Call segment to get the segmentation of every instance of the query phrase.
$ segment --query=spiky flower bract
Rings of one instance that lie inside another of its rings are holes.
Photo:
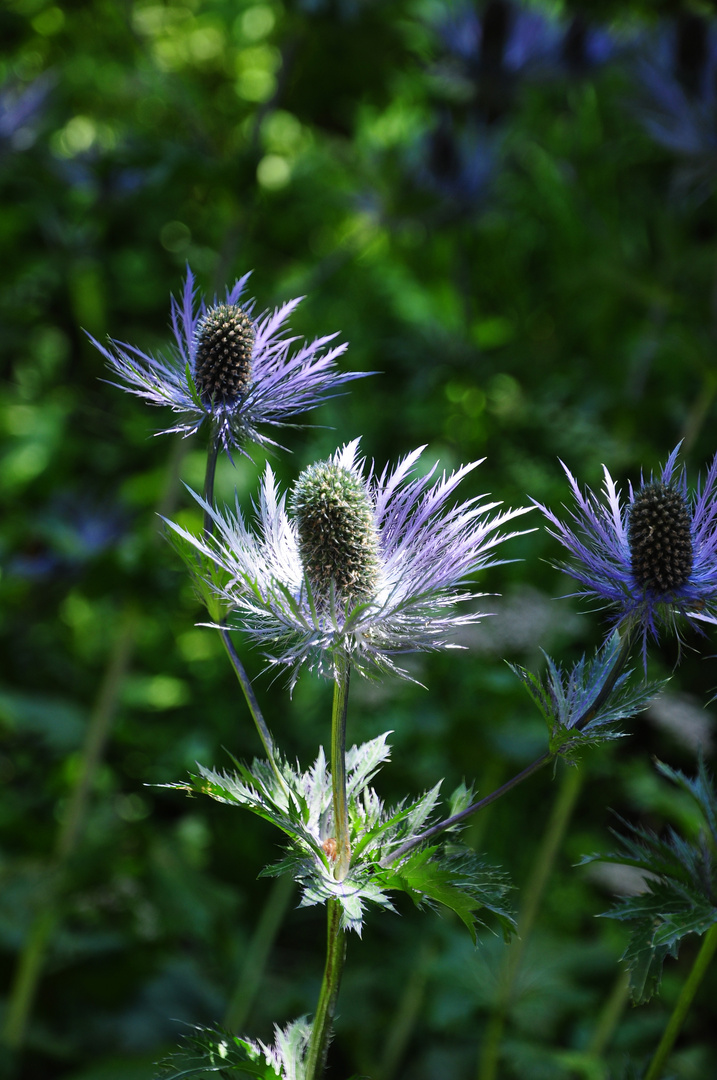
[[[208,305],[204,298],[197,299],[193,274],[188,270],[181,301],[171,298],[171,321],[175,344],[167,356],[151,356],[132,345],[110,340],[108,349],[89,336],[121,381],[119,385],[152,404],[169,406],[178,417],[177,422],[159,433],[179,432],[190,436],[207,420],[217,443],[229,452],[242,448],[246,442],[277,445],[260,428],[282,426],[335,394],[343,384],[365,373],[339,372],[335,361],[346,351],[346,343],[327,348],[337,334],[321,337],[292,349],[298,338],[287,335],[286,323],[302,298],[293,299],[273,311],[254,316],[254,301],[243,298],[249,274],[242,276],[226,293],[225,300]]]
[[[424,448],[409,453],[390,473],[387,467],[379,474],[360,459],[357,439],[336,452],[329,461],[305,470],[294,491],[289,512],[286,496],[279,493],[272,470],[266,467],[258,506],[256,531],[247,525],[239,509],[221,512],[198,499],[213,521],[213,530],[196,537],[170,522],[171,528],[209,563],[202,579],[218,588],[233,612],[232,621],[262,647],[271,663],[290,668],[292,686],[303,664],[334,678],[339,657],[363,673],[390,671],[408,677],[393,661],[397,654],[450,647],[449,634],[481,617],[477,610],[458,614],[454,605],[483,595],[461,588],[474,573],[501,560],[494,559],[495,548],[514,533],[502,533],[503,526],[531,508],[504,511],[491,517],[498,504],[481,495],[453,505],[448,504],[460,482],[481,462],[474,462],[436,478],[436,466],[425,476],[410,476]],[[216,585],[216,565],[230,578],[227,586]],[[306,538],[301,531],[311,514],[316,519]],[[319,521],[322,513],[325,527],[322,543]]]
[[[518,665],[509,665],[518,676],[542,714],[548,728],[551,754],[561,756],[572,763],[581,748],[619,737],[623,734],[614,727],[616,723],[645,709],[661,688],[661,684],[642,682],[632,688],[629,684],[631,671],[623,669],[629,653],[629,644],[615,631],[589,661],[583,655],[569,670],[561,667],[545,652],[547,668],[543,675],[539,676]]]
[[[577,505],[566,524],[551,511],[537,503],[552,525],[550,531],[570,553],[573,561],[558,564],[581,585],[578,595],[598,599],[613,609],[614,624],[640,633],[645,658],[648,637],[657,637],[661,627],[676,629],[676,616],[686,616],[712,623],[717,622],[717,455],[711,464],[703,484],[700,480],[693,495],[688,492],[685,470],[677,466],[678,445],[672,452],[658,477],[643,478],[636,491],[630,483],[625,500],[606,467],[602,496],[581,488],[567,467],[563,465]]]

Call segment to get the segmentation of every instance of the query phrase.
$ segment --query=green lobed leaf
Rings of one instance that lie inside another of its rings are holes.
[[[456,846],[444,851],[434,847],[415,850],[397,865],[384,871],[386,888],[399,890],[408,894],[417,906],[440,904],[455,912],[468,929],[475,945],[477,925],[487,926],[485,919],[478,917],[478,911],[483,910],[496,918],[507,941],[515,927],[515,918],[504,903],[510,886],[503,872],[482,862],[470,849]]]
[[[657,766],[662,775],[677,784],[693,798],[700,811],[704,826],[696,837],[683,837],[669,828],[664,839],[651,831],[622,821],[626,834],[615,834],[620,844],[619,850],[602,855],[587,856],[581,862],[603,861],[636,867],[645,873],[645,892],[620,899],[606,916],[631,923],[631,936],[623,957],[628,966],[632,999],[637,1003],[645,1002],[659,990],[664,959],[669,955],[676,958],[680,940],[689,934],[704,935],[717,921],[717,845],[715,841],[715,823],[717,819],[717,793],[701,758],[697,780],[692,780],[658,761]]]

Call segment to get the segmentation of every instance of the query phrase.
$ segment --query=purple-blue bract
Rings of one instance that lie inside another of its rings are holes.
[[[379,556],[377,583],[372,597],[350,602],[334,595],[330,604],[316,604],[301,561],[296,524],[287,511],[286,496],[279,493],[272,470],[267,465],[256,510],[256,529],[248,527],[239,509],[221,512],[198,499],[213,521],[213,535],[194,536],[171,522],[171,528],[206,558],[224,570],[231,578],[220,594],[233,610],[231,621],[261,646],[271,663],[290,667],[292,686],[303,664],[332,678],[337,654],[345,655],[360,672],[387,671],[408,677],[393,661],[395,654],[451,647],[447,636],[462,626],[476,622],[483,614],[475,611],[458,614],[450,609],[456,604],[483,595],[460,587],[477,571],[500,561],[493,557],[495,547],[516,533],[501,533],[503,525],[533,508],[510,510],[489,516],[499,504],[478,496],[454,505],[448,504],[459,483],[481,462],[474,462],[435,479],[436,466],[425,476],[410,476],[424,448],[409,453],[390,473],[387,467],[379,474],[358,457],[359,448],[357,439],[336,452],[331,460],[354,473],[364,486],[374,510]]]
[[[580,584],[577,595],[602,601],[613,610],[614,624],[620,628],[635,630],[642,636],[643,659],[646,655],[648,637],[657,638],[661,626],[677,630],[675,619],[680,615],[713,623],[717,622],[717,455],[712,462],[704,482],[699,480],[695,494],[689,495],[685,470],[677,467],[678,445],[673,451],[659,474],[646,482],[643,477],[637,491],[629,484],[626,501],[605,467],[603,493],[597,494],[587,487],[583,492],[567,467],[563,464],[576,503],[568,521],[563,523],[552,511],[536,502],[551,524],[550,533],[571,553],[571,562],[557,564]],[[656,482],[666,485],[680,494],[687,510],[692,548],[692,568],[678,588],[665,590],[639,585],[634,573],[629,538],[630,509],[645,486]]]
[[[206,420],[210,425],[212,438],[228,452],[237,449],[243,452],[246,442],[277,445],[261,428],[284,425],[332,396],[346,383],[365,374],[339,371],[335,362],[347,349],[346,343],[326,348],[338,334],[331,334],[293,348],[298,338],[287,335],[286,322],[302,298],[293,299],[273,310],[254,317],[254,300],[243,300],[249,273],[237,280],[221,303],[231,306],[239,304],[252,321],[255,338],[251,362],[251,378],[245,393],[233,401],[207,401],[200,396],[194,381],[198,329],[203,318],[211,308],[202,297],[198,302],[192,273],[188,270],[181,302],[172,297],[171,320],[175,343],[169,356],[152,356],[131,345],[111,340],[107,348],[88,335],[122,381],[119,385],[154,405],[167,405],[178,417],[177,422],[159,433],[180,432],[185,435],[194,434]]]

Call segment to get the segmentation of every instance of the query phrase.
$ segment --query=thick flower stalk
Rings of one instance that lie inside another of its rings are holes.
[[[213,522],[212,531],[196,537],[170,522],[170,527],[210,563],[205,580],[212,582],[212,563],[227,574],[229,582],[220,589],[222,599],[232,610],[230,620],[263,648],[271,663],[289,668],[292,686],[304,664],[335,680],[346,662],[365,675],[379,670],[409,677],[394,661],[399,654],[450,647],[450,634],[483,616],[476,610],[457,613],[455,606],[484,594],[460,587],[476,572],[497,562],[495,549],[516,532],[503,533],[503,526],[532,508],[509,510],[490,516],[498,504],[480,496],[450,506],[458,484],[480,463],[476,461],[435,479],[436,467],[424,476],[411,476],[423,449],[408,454],[391,473],[386,467],[379,475],[360,458],[357,439],[299,476],[289,501],[278,491],[272,469],[266,468],[257,509],[257,530],[248,526],[239,510],[222,512],[199,500]]]
[[[282,426],[334,395],[347,382],[365,373],[340,372],[335,363],[347,348],[346,343],[327,348],[337,334],[321,337],[292,349],[298,339],[287,335],[286,323],[302,298],[293,299],[271,312],[254,315],[254,301],[243,297],[249,274],[242,276],[226,293],[225,300],[208,305],[204,299],[197,299],[192,272],[188,270],[181,302],[172,297],[170,313],[175,346],[167,356],[152,356],[131,345],[111,340],[108,348],[89,336],[126,389],[154,405],[168,405],[177,416],[177,421],[159,433],[179,432],[190,436],[206,421],[211,429],[213,444],[230,452],[249,442],[277,445],[261,428]]]
[[[606,468],[602,496],[586,488],[584,494],[568,469],[564,466],[576,504],[568,522],[561,521],[553,512],[538,504],[552,525],[550,531],[573,557],[570,562],[557,564],[580,583],[578,595],[596,599],[611,608],[615,625],[641,634],[644,658],[649,637],[657,637],[661,627],[676,629],[677,615],[717,623],[717,456],[711,464],[703,484],[700,480],[693,495],[688,492],[685,470],[677,467],[678,446],[674,449],[658,477],[643,478],[636,491],[630,484],[625,500]]]

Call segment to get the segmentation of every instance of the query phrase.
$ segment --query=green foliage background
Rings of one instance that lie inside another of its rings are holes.
[[[286,434],[292,454],[271,458],[283,481],[351,437],[381,464],[421,444],[446,467],[487,456],[467,485],[518,506],[530,496],[556,507],[568,495],[558,457],[586,483],[599,487],[603,462],[621,479],[658,466],[680,438],[693,476],[715,452],[715,201],[709,187],[686,194],[674,156],[649,139],[630,105],[637,94],[629,62],[504,85],[489,127],[490,180],[470,198],[457,192],[450,141],[469,129],[483,93],[444,47],[436,27],[454,5],[420,0],[169,0],[165,2],[8,0],[0,13],[3,92],[11,96],[46,71],[46,100],[36,117],[0,146],[0,454],[0,657],[0,1007],[7,1004],[23,942],[44,942],[42,977],[22,1049],[4,1046],[0,1068],[21,1079],[124,1080],[148,1076],[191,1023],[221,1023],[230,1002],[251,984],[245,962],[267,904],[287,905],[255,995],[239,1007],[244,1032],[269,1040],[273,1025],[314,1009],[323,960],[323,914],[298,909],[258,872],[277,857],[277,835],[249,815],[152,786],[183,779],[196,762],[219,767],[260,750],[231,671],[176,559],[159,536],[158,509],[195,521],[179,480],[202,486],[204,442],[152,436],[166,417],[113,387],[82,330],[156,350],[168,344],[169,294],[179,292],[188,262],[210,296],[250,268],[259,310],[305,293],[293,326],[308,337],[340,330],[353,369],[378,372],[309,418],[318,427]],[[503,660],[539,665],[539,646],[575,658],[598,643],[605,624],[562,596],[570,585],[548,565],[556,546],[542,529],[510,546],[517,563],[491,571],[482,582],[498,615],[470,638],[468,653],[416,660],[412,670],[429,689],[391,681],[352,689],[350,742],[392,729],[393,759],[378,785],[388,800],[419,792],[444,775],[448,792],[464,778],[485,794],[545,748],[541,721]],[[633,723],[629,737],[584,759],[576,808],[525,952],[503,1039],[505,1077],[603,1076],[578,1061],[615,989],[627,929],[594,916],[610,907],[612,890],[576,863],[585,852],[608,848],[609,806],[633,821],[692,825],[687,805],[654,776],[651,755],[694,773],[694,748],[654,713]],[[421,1079],[474,1077],[498,996],[505,945],[485,935],[476,951],[459,922],[403,907],[400,916],[373,916],[362,941],[351,939],[330,1074]],[[479,816],[464,835],[526,891],[563,775],[537,777]],[[330,687],[304,676],[292,699],[246,654],[267,714],[283,749],[307,765],[329,732]],[[687,941],[677,963],[668,964],[661,998],[638,1010],[625,1007],[606,1053],[611,1075],[654,1048],[692,955]],[[715,975],[702,989],[673,1065],[681,1079],[712,1075]],[[714,662],[688,653],[673,679],[674,703],[690,716],[717,684]],[[93,716],[107,727],[82,815],[67,817],[82,778],[84,740]],[[249,500],[265,459],[220,467],[217,491]],[[623,28],[672,24],[684,5],[619,5]],[[677,651],[669,641],[654,651],[655,672],[672,670]],[[710,712],[697,714],[706,741],[713,721]]]

